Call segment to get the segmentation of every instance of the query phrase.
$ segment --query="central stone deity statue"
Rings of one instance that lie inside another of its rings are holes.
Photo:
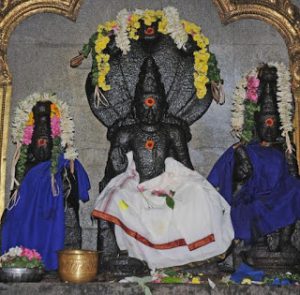
[[[91,109],[95,115],[108,129],[107,137],[111,144],[104,176],[100,183],[99,194],[92,216],[99,218],[98,227],[98,249],[103,252],[101,267],[116,272],[114,266],[121,265],[126,269],[137,269],[140,264],[139,260],[146,261],[150,268],[159,268],[186,264],[190,262],[202,261],[225,252],[231,244],[233,234],[228,205],[211,185],[200,175],[194,171],[189,155],[187,145],[191,138],[189,127],[205,113],[214,98],[218,101],[222,100],[219,71],[215,57],[208,49],[208,40],[197,25],[180,19],[177,10],[168,6],[163,11],[137,10],[132,13],[125,10],[120,11],[116,20],[99,26],[97,31],[83,48],[80,55],[71,60],[71,66],[77,66],[91,51],[93,58],[92,69],[86,81],[86,93]],[[135,270],[127,274],[138,274]],[[129,254],[129,258],[125,258],[125,252]]]
[[[143,63],[136,88],[132,111],[135,124],[127,126],[121,126],[116,132],[111,140],[111,147],[104,181],[110,180],[111,178],[125,171],[128,165],[128,161],[126,155],[129,151],[133,151],[133,157],[141,182],[151,179],[161,174],[164,170],[165,166],[164,162],[166,158],[171,156],[189,168],[193,169],[188,152],[187,143],[191,137],[188,126],[185,122],[172,116],[166,120],[165,116],[168,107],[164,87],[161,80],[157,65],[152,57],[148,57]]]
[[[229,248],[232,240],[233,234],[228,205],[206,179],[193,170],[188,151],[187,142],[190,137],[188,126],[178,118],[166,117],[168,107],[165,94],[164,87],[160,80],[159,70],[153,58],[149,57],[145,59],[141,69],[135,93],[132,110],[134,123],[128,126],[120,126],[115,132],[111,140],[111,146],[104,179],[100,185],[107,184],[97,200],[93,215],[116,225],[114,229],[119,249],[128,251],[130,257],[145,260],[150,268],[159,268],[175,266],[205,260],[223,253]]]

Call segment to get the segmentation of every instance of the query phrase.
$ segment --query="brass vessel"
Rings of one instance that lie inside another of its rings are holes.
[[[81,283],[89,282],[96,279],[98,266],[98,255],[99,255],[98,251],[88,250],[75,250],[68,249],[64,250],[58,251],[58,263],[59,261],[58,273],[61,280],[66,282]]]

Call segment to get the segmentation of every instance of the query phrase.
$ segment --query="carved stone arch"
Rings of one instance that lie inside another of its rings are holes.
[[[213,0],[214,4],[216,5],[219,12],[219,15],[223,24],[227,24],[239,20],[252,18],[261,20],[267,22],[277,29],[285,41],[289,53],[290,61],[290,66],[292,77],[293,90],[300,87],[300,13],[299,8],[292,4],[290,0],[217,0]]]
[[[6,54],[10,35],[16,26],[22,21],[33,14],[42,13],[54,13],[62,15],[72,20],[76,20],[77,14],[83,0],[1,0],[0,5],[0,216],[4,208],[6,175],[6,159],[8,139],[9,120],[12,86],[11,85],[12,78],[9,71]],[[238,20],[246,18],[252,18],[262,20],[270,24],[276,28],[284,39],[288,48],[293,89],[296,100],[295,133],[295,141],[298,153],[297,158],[300,164],[300,134],[299,130],[300,122],[300,117],[299,113],[300,109],[300,13],[298,8],[292,4],[290,0],[212,0],[218,9],[221,21],[225,24]]]
[[[0,217],[4,209],[5,197],[6,169],[7,149],[8,141],[9,119],[11,101],[12,87],[12,79],[7,62],[7,52],[9,37],[12,32],[18,24],[30,16],[39,13],[52,13],[59,14],[75,21],[81,4],[82,0],[2,0],[0,3]]]

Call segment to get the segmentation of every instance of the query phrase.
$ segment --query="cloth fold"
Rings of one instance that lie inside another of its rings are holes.
[[[127,154],[128,160],[127,170],[110,181],[97,199],[93,213],[94,216],[107,220],[116,224],[115,231],[118,245],[121,250],[127,250],[130,256],[146,261],[150,268],[160,268],[181,265],[195,261],[201,261],[224,253],[230,245],[233,238],[233,230],[230,218],[230,207],[226,202],[206,179],[196,172],[189,169],[180,163],[171,158],[167,158],[165,162],[165,172],[159,176],[139,184],[139,176],[134,164],[132,152]],[[174,210],[167,206],[165,197],[155,195],[152,191],[175,192],[173,199],[175,203]]]
[[[243,240],[248,243],[252,242],[259,237],[268,234],[293,223],[300,219],[300,180],[294,177],[289,174],[288,167],[283,153],[272,147],[265,147],[256,142],[244,146],[249,157],[253,167],[253,171],[252,175],[241,187],[238,192],[233,191],[234,150],[232,146],[221,156],[214,166],[208,177],[212,185],[217,188],[220,193],[227,201],[231,206],[231,215],[235,233],[235,238]]]

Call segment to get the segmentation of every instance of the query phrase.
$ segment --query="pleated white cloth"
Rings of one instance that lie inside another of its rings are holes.
[[[139,176],[134,164],[132,152],[127,154],[129,164],[127,170],[110,181],[97,199],[93,213],[94,216],[107,220],[116,224],[115,231],[118,245],[121,250],[127,250],[130,256],[146,261],[151,269],[183,265],[192,262],[205,260],[223,253],[228,249],[231,244],[234,234],[230,216],[230,206],[207,180],[198,173],[189,169],[172,158],[167,158],[165,162],[165,172],[150,180],[139,184]],[[171,192],[175,192],[173,198],[175,205],[173,209],[166,205],[166,197],[156,196],[157,192]]]

